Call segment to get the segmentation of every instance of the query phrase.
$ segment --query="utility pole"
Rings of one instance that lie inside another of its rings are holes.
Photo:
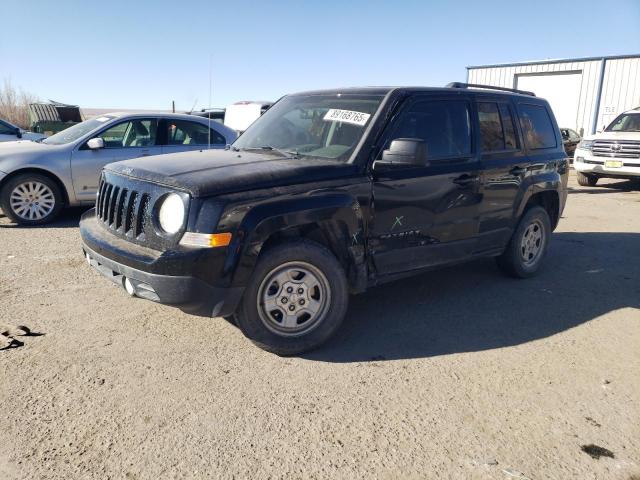
[[[175,100],[172,100],[172,113],[175,113]]]

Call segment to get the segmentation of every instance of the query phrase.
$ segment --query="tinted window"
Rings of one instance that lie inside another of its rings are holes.
[[[497,103],[479,103],[478,108],[481,142],[481,150],[484,152],[490,151],[505,150],[505,145],[503,131]]]
[[[398,138],[418,138],[424,140],[427,146],[427,155],[430,160],[441,158],[466,156],[470,154],[471,150],[470,119],[467,101],[454,101],[423,101],[414,104],[402,113],[390,137],[385,146],[387,148],[391,141]]]
[[[157,120],[153,119],[147,120],[135,120],[120,123],[104,131],[100,135],[104,142],[106,148],[118,148],[147,147],[155,145],[157,128]]]
[[[538,105],[525,104],[521,104],[519,108],[520,114],[520,123],[527,147],[531,149],[552,148],[557,146],[556,141],[554,128],[546,108]]]
[[[569,138],[572,140],[579,140],[580,138],[578,134],[573,130],[569,129],[568,131],[569,135]]]
[[[510,109],[506,104],[488,103],[483,102],[478,104],[478,111],[480,128],[481,144],[481,148],[483,152],[510,150],[517,148],[517,143],[515,130]]]
[[[167,145],[208,145],[210,143],[216,145],[226,145],[226,140],[222,135],[213,129],[209,130],[207,125],[199,123],[182,120],[177,120],[167,119]]]
[[[511,108],[505,104],[500,104],[499,106],[504,133],[505,143],[505,149],[515,149],[519,147],[515,127],[513,116],[511,112]]]

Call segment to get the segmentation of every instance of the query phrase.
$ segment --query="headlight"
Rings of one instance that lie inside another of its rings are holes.
[[[170,234],[174,234],[178,232],[184,223],[185,215],[185,207],[182,199],[178,194],[171,193],[164,198],[159,209],[158,218],[160,227],[166,232]]]
[[[577,148],[583,149],[586,150],[591,150],[594,142],[593,140],[581,140],[578,145]]]

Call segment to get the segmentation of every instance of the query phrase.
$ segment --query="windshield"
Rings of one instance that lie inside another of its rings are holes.
[[[363,133],[384,97],[379,95],[333,94],[329,95],[291,96],[283,98],[267,111],[236,140],[232,147],[243,150],[262,149],[280,154],[289,154],[301,157],[313,157],[346,161],[352,154]]]
[[[82,137],[86,134],[103,126],[115,117],[105,115],[97,118],[90,119],[72,126],[64,130],[45,139],[42,143],[56,145],[61,145],[73,142]]]
[[[621,115],[612,122],[604,131],[621,132],[640,132],[640,113],[628,113]]]

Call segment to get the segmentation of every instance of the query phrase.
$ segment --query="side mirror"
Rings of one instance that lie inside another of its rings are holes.
[[[95,150],[104,148],[104,142],[102,138],[98,137],[90,139],[87,143],[87,147],[92,150]]]
[[[428,166],[427,153],[427,145],[423,140],[414,138],[402,138],[391,141],[389,149],[383,151],[381,163],[388,165]]]
[[[23,135],[22,134],[22,130],[18,127],[15,128],[15,133],[16,137],[20,139]]]

